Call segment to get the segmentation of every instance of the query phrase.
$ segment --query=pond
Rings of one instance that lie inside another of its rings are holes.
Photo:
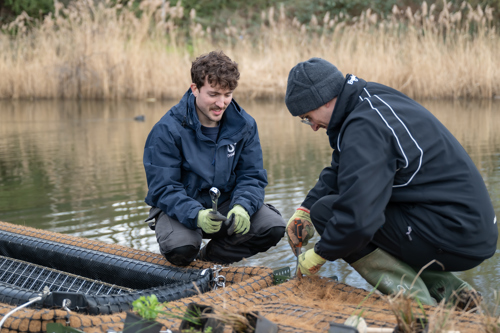
[[[101,241],[159,253],[154,232],[143,222],[150,208],[144,203],[147,187],[142,161],[144,142],[151,128],[176,101],[134,101],[112,102],[90,101],[0,101],[0,221],[8,222]],[[283,102],[238,101],[257,121],[269,180],[265,201],[277,207],[287,220],[301,203],[310,188],[314,185],[321,170],[330,163],[331,150],[324,130],[314,132],[296,118],[291,117]],[[500,209],[500,100],[446,101],[427,100],[421,102],[444,123],[462,144],[479,169],[485,181],[498,217]],[[493,292],[500,290],[500,257],[498,248],[495,256],[474,269],[457,274],[484,294],[491,305]],[[242,261],[235,265],[264,265],[275,269],[288,266],[295,272],[295,259],[284,237],[278,245],[267,252]],[[370,290],[370,286],[342,260],[326,263],[320,274],[324,276],[337,276],[339,281]],[[138,116],[145,116],[143,121],[134,120]]]

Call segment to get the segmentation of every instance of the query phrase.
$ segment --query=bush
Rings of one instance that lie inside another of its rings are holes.
[[[21,14],[24,10],[30,17],[34,17],[38,18],[42,17],[50,12],[53,12],[54,8],[54,0],[4,0],[4,5],[6,9],[10,10],[11,13],[16,16]]]
[[[233,0],[165,0],[172,7],[179,3],[184,8],[185,14],[179,25],[189,25],[189,14],[192,10],[196,10],[196,21],[204,27],[209,26],[216,30],[224,30],[227,25],[249,28],[261,23],[261,12],[271,7],[279,8],[280,5],[285,5],[287,17],[296,17],[300,23],[309,23],[313,14],[321,20],[327,12],[332,17],[342,14],[342,16],[356,17],[368,9],[382,17],[386,17],[391,14],[393,6],[396,5],[400,8],[410,7],[413,12],[419,9],[424,1],[420,0],[315,0],[308,1],[298,0],[249,0],[245,1]],[[5,22],[11,21],[18,15],[25,11],[30,17],[39,18],[54,10],[54,0],[4,0],[3,6],[0,5],[0,21]],[[500,19],[500,0],[467,0],[474,10],[480,5],[483,9],[487,6],[494,8],[493,15],[498,23]],[[132,7],[137,11],[141,3],[149,0],[111,0],[112,3],[119,3],[125,5],[132,1]],[[451,0],[445,2],[449,6],[450,11],[456,11],[462,4],[463,0]],[[444,1],[436,1],[436,10],[441,11],[445,3]],[[74,0],[57,0],[65,5]],[[96,3],[104,0],[92,0]],[[427,1],[429,5],[435,1]]]

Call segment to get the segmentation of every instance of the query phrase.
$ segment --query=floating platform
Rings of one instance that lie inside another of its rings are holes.
[[[277,276],[268,267],[244,267],[222,266],[207,262],[195,261],[185,268],[173,266],[159,254],[72,236],[6,223],[0,221],[0,312],[0,321],[12,310],[37,296],[41,299],[9,315],[4,321],[1,332],[46,332],[48,323],[59,323],[69,328],[84,332],[119,332],[123,330],[127,311],[131,309],[131,302],[139,297],[155,294],[161,302],[165,302],[164,313],[182,313],[192,303],[209,305],[222,316],[230,317],[231,313],[255,312],[278,325],[278,332],[329,332],[331,322],[342,324],[352,315],[362,315],[369,327],[393,329],[397,322],[386,296],[324,278],[285,279]],[[484,315],[454,311],[448,315],[448,323],[454,322],[447,330],[475,333],[482,331],[487,320]],[[181,323],[180,319],[160,315],[157,319],[165,328],[177,330]],[[424,310],[432,323],[440,321],[440,308],[425,306]],[[413,304],[415,313],[422,313],[417,304]]]

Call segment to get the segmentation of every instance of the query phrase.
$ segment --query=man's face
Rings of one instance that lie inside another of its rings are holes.
[[[191,85],[191,89],[196,98],[195,105],[196,103],[196,109],[201,125],[208,127],[213,127],[217,126],[223,115],[228,105],[231,103],[233,91],[229,89],[223,89],[218,86],[213,87],[208,83],[206,77],[204,84],[199,90],[193,82]]]
[[[332,116],[333,111],[337,98],[334,98],[333,100],[322,106],[314,110],[308,112],[300,116],[304,123],[311,126],[311,127],[315,132],[321,128],[327,128]]]

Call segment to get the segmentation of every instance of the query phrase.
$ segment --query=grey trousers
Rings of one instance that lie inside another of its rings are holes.
[[[227,235],[227,227],[223,224],[219,232],[212,234],[206,234],[199,228],[193,230],[186,227],[177,220],[166,215],[163,211],[153,207],[150,211],[150,215],[146,221],[156,220],[155,231],[160,250],[167,260],[173,264],[183,266],[187,265],[195,259],[200,249],[203,239],[211,239],[203,250],[203,260],[226,264],[232,263],[265,251],[279,242],[284,235],[286,223],[277,210],[272,205],[264,204],[250,219],[251,224],[250,229],[245,235],[237,234]],[[219,205],[218,210],[222,215],[227,215],[230,201],[227,201]]]

